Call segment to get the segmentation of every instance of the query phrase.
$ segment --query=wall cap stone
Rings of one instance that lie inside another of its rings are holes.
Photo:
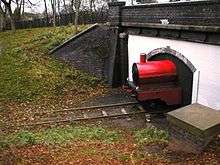
[[[123,2],[109,2],[108,5],[109,7],[120,6],[125,6],[126,2],[122,1]]]
[[[124,6],[123,9],[126,8],[126,9],[137,8],[144,8],[153,7],[157,7],[161,6],[162,7],[167,6],[171,7],[169,6],[181,6],[185,5],[183,6],[196,5],[201,5],[216,4],[220,4],[220,1],[218,0],[205,0],[207,1],[202,0],[200,1],[190,1],[180,2],[182,1],[177,2],[173,2],[157,3],[152,3],[142,4],[130,6]]]
[[[208,32],[220,33],[220,26],[204,26],[188,25],[172,24],[165,25],[156,23],[145,23],[129,22],[122,22],[121,25],[125,27],[136,27],[147,28],[164,29],[181,30],[191,31]]]

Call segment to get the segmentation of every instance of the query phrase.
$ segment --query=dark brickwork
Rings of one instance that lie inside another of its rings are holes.
[[[169,23],[171,24],[194,25],[206,26],[208,25],[215,26],[219,26],[220,24],[220,2],[218,1],[201,1],[199,2],[185,2],[177,3],[155,4],[151,4],[135,6],[126,6],[122,7],[121,16],[121,21],[123,22],[154,23],[161,23],[160,19],[168,19]]]
[[[111,32],[107,26],[101,26],[97,25],[96,27],[77,38],[74,39],[65,44],[60,48],[53,53],[55,56],[69,63],[75,68],[86,71],[87,72],[100,78],[104,78],[106,79],[110,76],[108,75],[109,63],[109,53],[111,49],[110,42],[111,38],[114,36]]]
[[[216,0],[212,0],[208,1],[183,2],[173,3],[166,3],[150,4],[131,6],[125,6],[125,3],[121,2],[117,2],[109,3],[109,26],[118,29],[118,34],[126,33],[126,35],[136,35],[154,37],[164,38],[194,42],[219,45],[220,43],[220,35],[219,37],[220,29],[220,1]],[[123,60],[127,59],[128,53],[124,51],[128,46],[121,40],[116,40],[118,44],[114,45],[116,49],[124,50],[120,52],[118,51],[112,52],[112,56],[114,57],[116,66],[119,62],[115,59],[121,59],[121,65],[123,65],[128,61],[124,62]],[[115,82],[122,82],[123,85],[126,82],[125,77],[128,76],[127,69],[126,67],[118,67],[117,69],[121,74],[123,76],[116,78]],[[162,24],[161,19],[167,19],[169,23],[167,24]]]
[[[100,78],[106,79],[111,86],[119,86],[126,83],[126,77],[128,77],[128,40],[125,36],[132,35],[137,35],[172,39],[211,44],[220,45],[220,0],[211,0],[209,1],[169,3],[157,4],[151,4],[132,6],[125,6],[125,2],[115,2],[109,3],[109,21],[108,26],[102,26],[98,25],[94,28],[72,39],[55,49],[54,49],[52,53],[59,58],[71,64],[76,68],[90,73]],[[161,19],[168,19],[169,24],[161,24]]]
[[[204,43],[211,44],[220,45],[220,32],[205,32],[185,30],[173,29],[169,29],[169,27],[165,29],[165,28],[153,28],[145,27],[147,28],[141,27],[133,27],[127,26],[129,27],[124,26],[124,31],[128,33],[130,35],[137,35],[151,37],[155,37],[171,39],[179,40],[196,42],[200,43]],[[159,27],[159,25],[157,26]]]
[[[110,9],[109,24],[112,26],[117,26],[120,30],[120,32],[125,32],[131,35],[139,35],[180,40],[219,45],[220,41],[220,1],[216,0],[212,0],[208,1],[181,2],[177,3],[167,3],[149,4],[133,6],[122,6],[125,5],[121,2],[116,2],[108,4]],[[162,24],[161,21],[163,19],[167,19],[170,24]]]
[[[109,3],[109,9],[110,7],[109,14],[109,22],[110,22],[115,25],[120,25],[121,19],[121,10],[122,6],[125,6],[125,2],[111,2],[113,3]]]

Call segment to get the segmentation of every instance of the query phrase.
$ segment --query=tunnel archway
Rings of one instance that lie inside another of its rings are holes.
[[[192,63],[185,57],[180,53],[176,51],[171,49],[170,47],[165,47],[167,48],[159,48],[154,50],[147,54],[147,60],[151,61],[154,60],[163,60],[167,59],[171,60],[175,63],[177,68],[177,72],[179,76],[179,81],[180,85],[182,88],[182,106],[185,106],[191,104],[192,100],[193,82],[193,76],[196,69]]]

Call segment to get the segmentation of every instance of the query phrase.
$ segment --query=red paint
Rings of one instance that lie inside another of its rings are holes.
[[[145,101],[150,100],[159,99],[163,101],[168,105],[177,105],[182,103],[182,91],[180,86],[179,86],[177,73],[176,66],[171,60],[149,61],[146,62],[146,55],[142,54],[140,56],[140,63],[138,63],[134,64],[132,69],[134,85],[139,86],[138,90],[134,89],[136,92],[137,99],[140,101]]]
[[[169,76],[176,75],[176,67],[174,63],[172,61],[168,60],[162,60],[160,61],[148,61],[145,63],[136,63],[138,71],[139,79],[143,79],[155,77],[165,76]]]
[[[140,63],[146,63],[146,54],[145,53],[141,53],[140,56]]]
[[[182,92],[181,88],[177,86],[163,87],[162,86],[158,88],[150,88],[147,90],[141,90],[137,92],[137,99],[140,101],[145,101],[150,100],[159,99],[165,102],[166,102],[167,105],[178,105],[182,103]]]

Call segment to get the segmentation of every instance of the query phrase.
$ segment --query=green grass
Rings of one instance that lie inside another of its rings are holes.
[[[44,131],[34,133],[29,131],[22,131],[15,134],[8,135],[5,137],[0,137],[0,147],[3,148],[11,146],[22,146],[26,145],[43,144],[49,145],[54,144],[65,144],[71,141],[76,140],[82,140],[86,141],[91,140],[97,140],[109,143],[118,141],[121,137],[120,133],[116,131],[112,131],[99,127],[95,127],[77,126],[75,127],[71,126],[67,126],[69,127],[62,128],[58,128],[48,129]]]
[[[21,131],[13,134],[9,134],[5,136],[0,137],[0,147],[5,148],[3,147],[8,147],[12,145],[17,146],[29,145],[40,144],[44,144],[48,145],[55,144],[65,144],[71,141],[76,140],[82,140],[86,141],[91,140],[98,140],[103,141],[108,143],[115,142],[122,140],[122,136],[121,132],[112,130],[109,130],[105,128],[95,126],[91,127],[87,126],[65,126],[67,127],[59,128],[53,128],[36,132],[25,131]],[[156,128],[145,128],[147,129],[142,129],[134,131],[133,134],[135,141],[135,143],[139,144],[160,143],[167,143],[168,141],[168,132],[163,130],[160,130]]]
[[[164,143],[168,142],[168,132],[163,130],[160,130],[156,128],[145,128],[147,129],[143,129],[135,131],[134,132],[134,136],[137,143],[139,144],[156,143],[160,142]]]
[[[0,46],[1,50],[0,59],[0,101],[6,101],[10,100],[15,101],[30,101],[37,100],[41,98],[52,98],[58,96],[70,88],[81,89],[85,89],[91,86],[95,86],[99,81],[99,80],[87,74],[77,71],[48,55],[49,50],[63,42],[67,38],[74,34],[74,26],[68,26],[66,27],[60,27],[40,28],[21,30],[17,30],[14,34],[10,31],[2,32],[0,34]],[[80,30],[85,29],[87,26],[80,26]]]

